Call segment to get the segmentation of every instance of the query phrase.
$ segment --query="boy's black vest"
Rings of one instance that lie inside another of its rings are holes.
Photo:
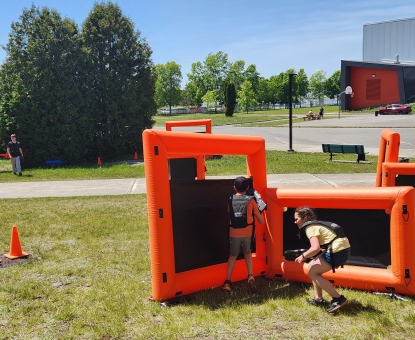
[[[310,241],[307,236],[305,231],[306,227],[310,225],[311,224],[319,224],[335,233],[335,235],[333,239],[327,243],[322,245],[320,245],[320,248],[327,250],[330,252],[330,257],[332,260],[332,244],[335,240],[339,238],[346,237],[341,226],[340,226],[335,223],[327,221],[321,221],[315,220],[313,221],[308,221],[304,223],[300,229],[300,239],[304,242],[310,247],[311,246]],[[335,269],[332,262],[332,268],[334,274],[335,270]]]
[[[230,216],[231,224],[232,228],[244,228],[248,226],[247,219],[247,206],[251,199],[253,199],[253,196],[243,195],[234,195],[230,196],[228,200]]]

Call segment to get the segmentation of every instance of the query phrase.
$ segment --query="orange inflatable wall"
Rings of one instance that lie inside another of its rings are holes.
[[[325,277],[333,281],[335,285],[352,288],[385,292],[394,289],[398,294],[415,295],[415,282],[410,281],[415,272],[415,249],[414,245],[415,233],[414,187],[389,187],[325,188],[270,188],[266,190],[268,206],[267,213],[269,233],[267,240],[267,262],[266,277],[271,278],[279,277],[283,279],[304,282],[310,282],[307,272],[307,264],[285,261],[283,257],[283,248],[281,240],[283,236],[283,216],[285,208],[295,208],[306,204],[314,208],[383,210],[390,215],[390,246],[391,262],[389,268],[375,268],[360,266],[345,265],[344,268],[338,268],[335,273],[326,273]],[[296,228],[292,216],[292,228]],[[341,225],[343,221],[334,221]],[[365,224],[360,227],[365,229]],[[360,223],[357,219],[354,223]],[[369,238],[366,242],[372,242]]]
[[[173,126],[174,127],[197,126],[205,126],[205,133],[212,133],[212,128],[211,119],[202,119],[200,120],[193,120],[173,121],[165,122],[166,131],[172,131]],[[205,177],[206,166],[205,165],[205,158],[211,158],[211,155],[200,155],[196,157],[197,171],[197,179],[204,179]]]
[[[195,126],[205,126],[205,133],[212,133],[212,130],[211,119],[204,119],[200,120],[191,120],[175,121],[171,121],[165,122],[166,130],[167,131],[172,131],[173,126],[174,127]]]
[[[376,186],[378,187],[382,186],[382,164],[385,162],[398,162],[400,142],[400,136],[398,133],[388,129],[384,129],[381,134],[379,149],[377,169],[376,180]]]
[[[208,267],[204,267],[182,272],[176,272],[172,220],[172,208],[168,162],[169,158],[186,157],[194,157],[201,154],[234,155],[246,155],[246,176],[253,176],[255,189],[264,197],[266,186],[266,165],[265,142],[262,137],[255,137],[203,134],[184,132],[145,130],[143,134],[144,155],[149,225],[152,284],[152,299],[159,301],[166,300],[216,286],[221,285],[226,276],[227,266],[226,262]],[[264,236],[266,228],[262,225],[256,225],[256,251],[254,255],[254,275],[257,276],[264,272],[266,267],[266,257]],[[236,281],[247,277],[246,268],[243,260],[238,260],[233,273],[232,279]],[[226,196],[223,202],[226,206]]]
[[[415,186],[415,163],[402,163],[390,162],[386,162],[382,164],[382,186],[385,187],[400,185],[402,185],[398,182],[402,182],[406,185],[410,185]]]

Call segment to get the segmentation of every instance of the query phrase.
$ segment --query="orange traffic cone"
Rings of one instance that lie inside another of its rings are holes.
[[[138,155],[136,151],[134,154],[134,160],[137,160],[138,159]]]
[[[101,159],[102,158],[98,157],[97,164],[100,165],[101,165]]]
[[[17,226],[13,226],[12,231],[11,237],[10,252],[3,255],[6,257],[10,259],[14,259],[18,258],[27,257],[29,254],[22,251],[18,234]]]

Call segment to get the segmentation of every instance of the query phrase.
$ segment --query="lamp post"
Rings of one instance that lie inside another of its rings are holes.
[[[345,90],[341,92],[338,96],[338,107],[339,105],[338,112],[338,117],[340,120],[340,111],[341,95],[344,93],[350,95],[353,93],[351,86],[347,86]]]
[[[288,152],[294,152],[294,150],[292,148],[292,91],[293,79],[296,74],[294,73],[290,73],[289,76],[289,148]]]

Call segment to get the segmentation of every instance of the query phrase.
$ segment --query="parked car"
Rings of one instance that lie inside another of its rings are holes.
[[[388,105],[379,109],[378,112],[380,115],[397,114],[407,114],[411,112],[412,110],[411,106],[407,106],[402,104],[390,104],[392,105]]]

